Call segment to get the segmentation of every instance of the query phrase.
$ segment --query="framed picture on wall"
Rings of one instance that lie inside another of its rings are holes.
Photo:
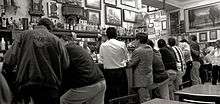
[[[100,11],[91,10],[87,10],[87,15],[88,23],[91,24],[100,25],[101,23],[101,17],[100,19],[101,15],[100,17]]]
[[[135,9],[136,5],[136,1],[138,0],[121,0],[121,4],[132,7],[134,7]]]
[[[162,28],[162,30],[166,30],[167,28],[167,21],[165,20],[161,22]]]
[[[97,9],[101,10],[101,0],[85,0],[85,6],[89,8]]]
[[[104,0],[105,3],[108,4],[116,6],[117,4],[117,0]]]
[[[217,38],[217,30],[211,30],[209,34],[210,41],[211,40],[216,40]]]
[[[124,9],[123,12],[123,20],[126,22],[136,22],[135,19],[137,14],[138,13],[130,10],[128,10]]]
[[[58,6],[57,2],[53,1],[51,1],[47,3],[48,7],[48,17],[55,18],[59,18],[58,15]]]
[[[122,25],[122,12],[121,8],[113,7],[115,6],[106,5],[105,8],[105,22],[107,25],[111,25],[120,26]]]
[[[207,32],[201,32],[203,33],[199,33],[199,42],[203,42],[207,41]]]

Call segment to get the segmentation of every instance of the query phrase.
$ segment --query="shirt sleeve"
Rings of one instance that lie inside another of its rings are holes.
[[[139,63],[140,59],[137,51],[135,50],[134,50],[131,57],[131,61],[129,62],[128,67],[134,67]]]
[[[103,44],[100,45],[99,53],[100,57],[99,58],[99,63],[103,63],[103,59],[104,61],[103,56]]]

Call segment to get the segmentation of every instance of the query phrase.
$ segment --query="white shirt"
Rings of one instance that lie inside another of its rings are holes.
[[[126,62],[128,58],[128,53],[125,43],[117,40],[115,39],[111,39],[107,41],[106,42],[101,44],[100,49],[100,62],[103,63],[105,69],[110,69],[121,68],[126,66]]]
[[[216,65],[220,66],[220,49],[216,48],[218,49],[214,49],[211,53],[212,57],[211,55],[212,61],[212,65]]]

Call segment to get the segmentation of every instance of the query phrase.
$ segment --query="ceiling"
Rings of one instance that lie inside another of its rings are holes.
[[[194,2],[204,1],[202,0],[165,0],[166,4],[165,7],[167,11],[170,11],[178,9],[190,3],[196,3]],[[163,6],[163,0],[142,0],[142,4],[152,6],[158,8],[162,8]]]
[[[142,4],[150,6],[157,8],[162,9],[163,5],[163,2],[159,0],[142,0]],[[170,4],[166,3],[165,8],[167,11],[171,11],[173,10],[180,9],[176,6],[174,6]]]

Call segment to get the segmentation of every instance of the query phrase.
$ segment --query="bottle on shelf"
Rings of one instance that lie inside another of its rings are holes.
[[[19,30],[23,30],[23,27],[22,20],[23,19],[19,18],[19,23],[18,21],[19,26]]]
[[[5,41],[3,36],[1,39],[1,50],[6,50],[5,45]]]
[[[8,28],[7,27],[6,20],[5,10],[3,8],[2,11],[1,15],[2,19],[2,26],[0,26],[4,29]]]

